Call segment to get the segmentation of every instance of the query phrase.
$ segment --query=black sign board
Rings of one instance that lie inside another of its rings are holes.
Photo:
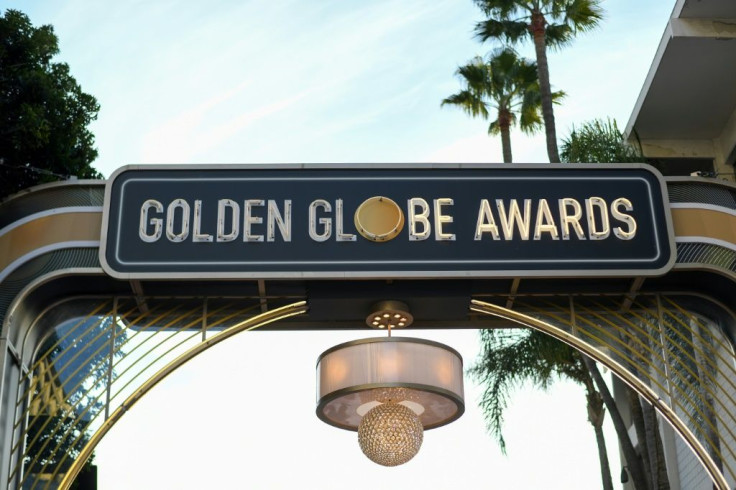
[[[334,278],[647,276],[664,274],[674,262],[671,223],[661,175],[645,165],[381,165],[284,165],[172,166],[128,166],[117,171],[107,184],[100,262],[110,275],[121,278]]]

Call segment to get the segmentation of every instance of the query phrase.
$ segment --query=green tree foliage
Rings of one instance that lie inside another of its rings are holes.
[[[476,25],[476,34],[483,41],[492,39],[514,44],[531,38],[535,51],[539,78],[542,110],[545,127],[548,157],[551,163],[559,163],[552,94],[547,56],[547,47],[558,48],[570,43],[577,34],[594,28],[602,18],[603,12],[599,0],[474,0],[488,18]]]
[[[588,418],[594,430],[598,446],[602,483],[604,489],[609,490],[613,488],[610,467],[602,427],[605,415],[603,400],[589,369],[582,355],[567,345],[543,333],[528,329],[511,329],[501,330],[481,330],[481,352],[476,362],[469,370],[470,375],[485,387],[480,404],[490,432],[496,437],[501,448],[505,453],[506,445],[502,432],[504,414],[513,391],[528,383],[542,389],[548,389],[557,379],[566,378],[584,387],[587,404]]]
[[[584,123],[578,128],[573,128],[569,136],[562,140],[562,147],[561,156],[563,162],[572,163],[625,163],[644,162],[643,155],[637,149],[626,142],[622,133],[619,129],[615,120],[608,119],[606,120],[596,119]]]
[[[58,52],[58,40],[51,25],[35,28],[26,15],[16,10],[8,10],[0,18],[0,199],[30,186],[71,176],[82,178],[103,178],[91,165],[98,153],[94,146],[94,137],[87,127],[97,116],[99,105],[94,97],[84,92],[71,74],[67,64],[51,61]]]
[[[472,116],[492,120],[488,130],[489,134],[501,134],[504,163],[512,163],[512,156],[510,134],[510,127],[518,123],[521,130],[528,134],[535,132],[541,128],[542,122],[540,112],[541,102],[536,64],[520,57],[510,48],[495,50],[486,62],[480,57],[476,57],[467,64],[458,68],[456,73],[465,87],[461,91],[443,100],[442,105],[456,105]],[[565,94],[559,92],[553,95],[557,100]]]

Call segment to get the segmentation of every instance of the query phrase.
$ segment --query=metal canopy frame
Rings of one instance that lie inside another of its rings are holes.
[[[67,488],[104,435],[134,404],[166,376],[203,351],[236,334],[257,328],[290,329],[309,317],[309,301],[271,297],[265,312],[261,312],[260,297],[145,297],[146,311],[141,312],[139,299],[132,294],[121,296],[83,296],[65,299],[44,310],[25,333],[21,349],[21,370],[15,385],[10,466],[8,470],[8,488]],[[736,369],[733,345],[725,330],[736,322],[733,312],[698,297],[642,293],[624,311],[621,307],[629,296],[589,294],[515,296],[515,309],[504,308],[511,295],[501,294],[472,298],[466,306],[464,327],[499,328],[531,327],[555,337],[611,369],[622,380],[653,405],[695,453],[718,489],[726,489],[736,480]],[[27,341],[34,345],[33,349],[24,348]]]
[[[734,343],[736,336],[736,238],[709,233],[708,229],[736,229],[736,185],[702,179],[669,179],[667,184],[678,258],[672,271],[661,277],[511,277],[421,280],[401,279],[341,280],[273,279],[170,281],[113,279],[103,273],[98,259],[103,183],[91,181],[45,185],[0,204],[0,249],[9,252],[0,258],[0,488],[67,488],[92,449],[125,411],[175,368],[217,343],[247,329],[365,329],[365,312],[375,300],[396,299],[408,302],[416,319],[413,328],[508,328],[511,321],[553,335],[604,364],[653,405],[691,447],[718,488],[734,486],[736,454]],[[69,232],[34,242],[33,226],[67,220],[81,224]],[[48,427],[59,427],[61,443],[55,446],[43,433]],[[73,447],[63,461],[51,459],[49,451]],[[704,230],[691,225],[692,221],[718,224]],[[12,244],[31,241],[27,249],[13,248]]]

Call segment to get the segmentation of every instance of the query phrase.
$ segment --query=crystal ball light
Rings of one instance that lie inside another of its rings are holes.
[[[401,404],[389,402],[379,405],[368,411],[359,424],[358,431],[359,444],[364,454],[371,460],[378,464],[385,466],[395,466],[403,464],[412,459],[420,449],[423,439],[423,426],[417,415],[409,408]]]

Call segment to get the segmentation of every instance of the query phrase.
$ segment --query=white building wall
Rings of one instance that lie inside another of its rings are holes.
[[[679,471],[679,476],[682,489],[693,490],[712,490],[712,483],[708,475],[703,467],[689,447],[679,437],[676,444],[677,460]]]

